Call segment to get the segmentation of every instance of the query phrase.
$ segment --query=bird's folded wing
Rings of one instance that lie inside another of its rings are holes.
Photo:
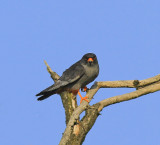
[[[85,72],[84,67],[79,63],[81,62],[78,62],[76,63],[69,68],[65,71],[63,73],[59,80],[63,81],[67,81],[68,83],[72,83],[76,81],[81,78],[84,74]]]
[[[66,71],[65,70],[63,74],[56,83],[42,91],[35,96],[38,96],[43,95],[47,93],[51,93],[51,92],[53,93],[58,89],[67,85],[75,82],[81,78],[84,74],[85,72],[83,66],[82,66],[77,62],[68,69]]]

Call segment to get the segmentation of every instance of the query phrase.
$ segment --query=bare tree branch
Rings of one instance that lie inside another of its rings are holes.
[[[60,94],[64,109],[65,109],[66,123],[67,124],[70,118],[70,117],[72,114],[74,110],[78,105],[77,106],[77,102],[76,95],[75,97],[72,93],[64,92]],[[49,65],[48,65],[46,61],[44,61],[44,62],[47,67],[47,71],[50,73],[51,77],[54,81],[55,83],[60,77],[56,72],[52,71],[52,70]]]
[[[99,115],[99,112],[104,108],[110,105],[121,102],[126,101],[137,98],[146,94],[155,92],[160,90],[160,75],[156,75],[158,76],[153,77],[143,80],[128,80],[124,81],[124,80],[119,81],[115,81],[95,82],[94,85],[87,92],[86,96],[88,96],[89,103],[93,98],[93,97],[100,88],[136,88],[137,90],[130,93],[128,93],[121,95],[116,96],[105,99],[91,106],[85,101],[82,102],[80,106],[77,106],[77,103],[76,96],[73,96],[73,94],[66,92],[64,92],[60,94],[65,111],[66,119],[66,125],[67,125],[60,142],[59,145],[81,145],[83,142],[87,134],[94,124],[96,120]],[[47,67],[48,72],[51,74],[51,78],[56,82],[59,78],[58,74],[52,71],[52,70],[49,66],[45,60],[45,63]],[[79,121],[79,116],[84,110],[85,112],[85,116],[80,120]]]
[[[102,101],[101,101],[98,103],[96,104],[100,104],[99,109],[98,107],[98,111],[101,111],[103,108],[113,104],[118,103],[125,101],[126,101],[137,98],[144,95],[155,92],[160,90],[160,82],[152,85],[147,86],[143,88],[130,93],[125,94],[112,97],[106,99]]]
[[[147,79],[139,81],[138,80],[120,81],[112,81],[114,82],[109,81],[103,82],[99,82],[95,83],[87,93],[88,98],[89,96],[89,102],[100,88],[116,88],[120,87],[120,88],[124,87],[133,88],[138,88],[143,86],[144,88],[137,90],[131,93],[124,94],[124,95],[117,96],[106,99],[92,106],[92,107],[99,106],[98,111],[99,112],[105,107],[112,104],[118,103],[124,101],[130,100],[141,96],[146,94],[160,90],[160,86],[158,82],[159,82],[160,78],[160,75],[157,75],[157,76]],[[77,107],[70,118],[69,122],[66,128],[62,138],[59,145],[65,145],[69,140],[71,136],[72,132],[72,128],[74,125],[74,123],[81,113],[86,109],[87,109],[87,102],[83,102],[79,107]],[[92,117],[89,115],[83,118],[83,123],[89,125],[84,120],[87,120]],[[93,126],[97,118],[94,118],[94,121],[90,122],[90,126]],[[98,115],[97,116],[98,118]]]
[[[66,128],[62,138],[59,144],[60,145],[66,145],[66,144],[69,140],[72,135],[72,133],[73,127],[76,121],[79,117],[80,114],[86,109],[87,109],[88,105],[89,104],[85,101],[83,101],[80,106],[79,106],[76,108],[71,116]],[[88,99],[90,101],[98,90],[99,88],[98,86],[97,88],[97,83],[95,83],[87,93]]]
[[[44,62],[47,67],[47,71],[50,73],[51,77],[54,81],[55,83],[60,77],[57,73],[52,71],[52,70],[45,60],[44,61]]]
[[[134,88],[139,87],[137,88],[142,87],[158,82],[159,80],[160,82],[160,75],[159,75],[143,80],[138,81],[140,80],[128,80],[112,81],[108,81],[98,82],[98,84],[96,84],[100,87],[98,88]]]

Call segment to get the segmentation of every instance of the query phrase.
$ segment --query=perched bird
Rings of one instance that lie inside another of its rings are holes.
[[[74,64],[69,68],[63,72],[62,76],[51,86],[42,91],[35,96],[41,96],[36,100],[43,100],[54,94],[59,94],[64,91],[67,91],[72,93],[77,96],[77,92],[81,99],[80,103],[84,100],[88,102],[89,102],[87,98],[89,97],[85,96],[87,97],[82,97],[79,91],[79,89],[84,89],[85,92],[86,88],[86,85],[95,80],[99,73],[99,67],[97,58],[95,54],[91,53],[88,53],[84,55],[81,60],[80,60]]]

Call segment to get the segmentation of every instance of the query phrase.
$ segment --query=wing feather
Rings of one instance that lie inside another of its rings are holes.
[[[57,90],[74,82],[75,82],[83,76],[85,72],[83,67],[80,63],[79,60],[78,62],[71,66],[70,68],[63,72],[62,76],[59,79],[56,83],[42,91],[35,96],[41,96],[41,97],[37,100],[42,100],[49,97],[50,96],[56,93]],[[42,96],[40,95],[44,95]]]

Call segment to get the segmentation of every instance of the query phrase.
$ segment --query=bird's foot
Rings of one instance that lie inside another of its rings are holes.
[[[82,88],[81,89],[82,92],[85,92],[89,89],[85,86],[86,87]]]
[[[83,100],[87,101],[89,103],[88,97],[86,96],[84,97],[82,97],[80,103],[81,104]]]
[[[78,94],[80,97],[81,98],[80,103],[81,104],[83,100],[87,101],[89,104],[88,96],[82,97],[82,96],[78,90]]]

